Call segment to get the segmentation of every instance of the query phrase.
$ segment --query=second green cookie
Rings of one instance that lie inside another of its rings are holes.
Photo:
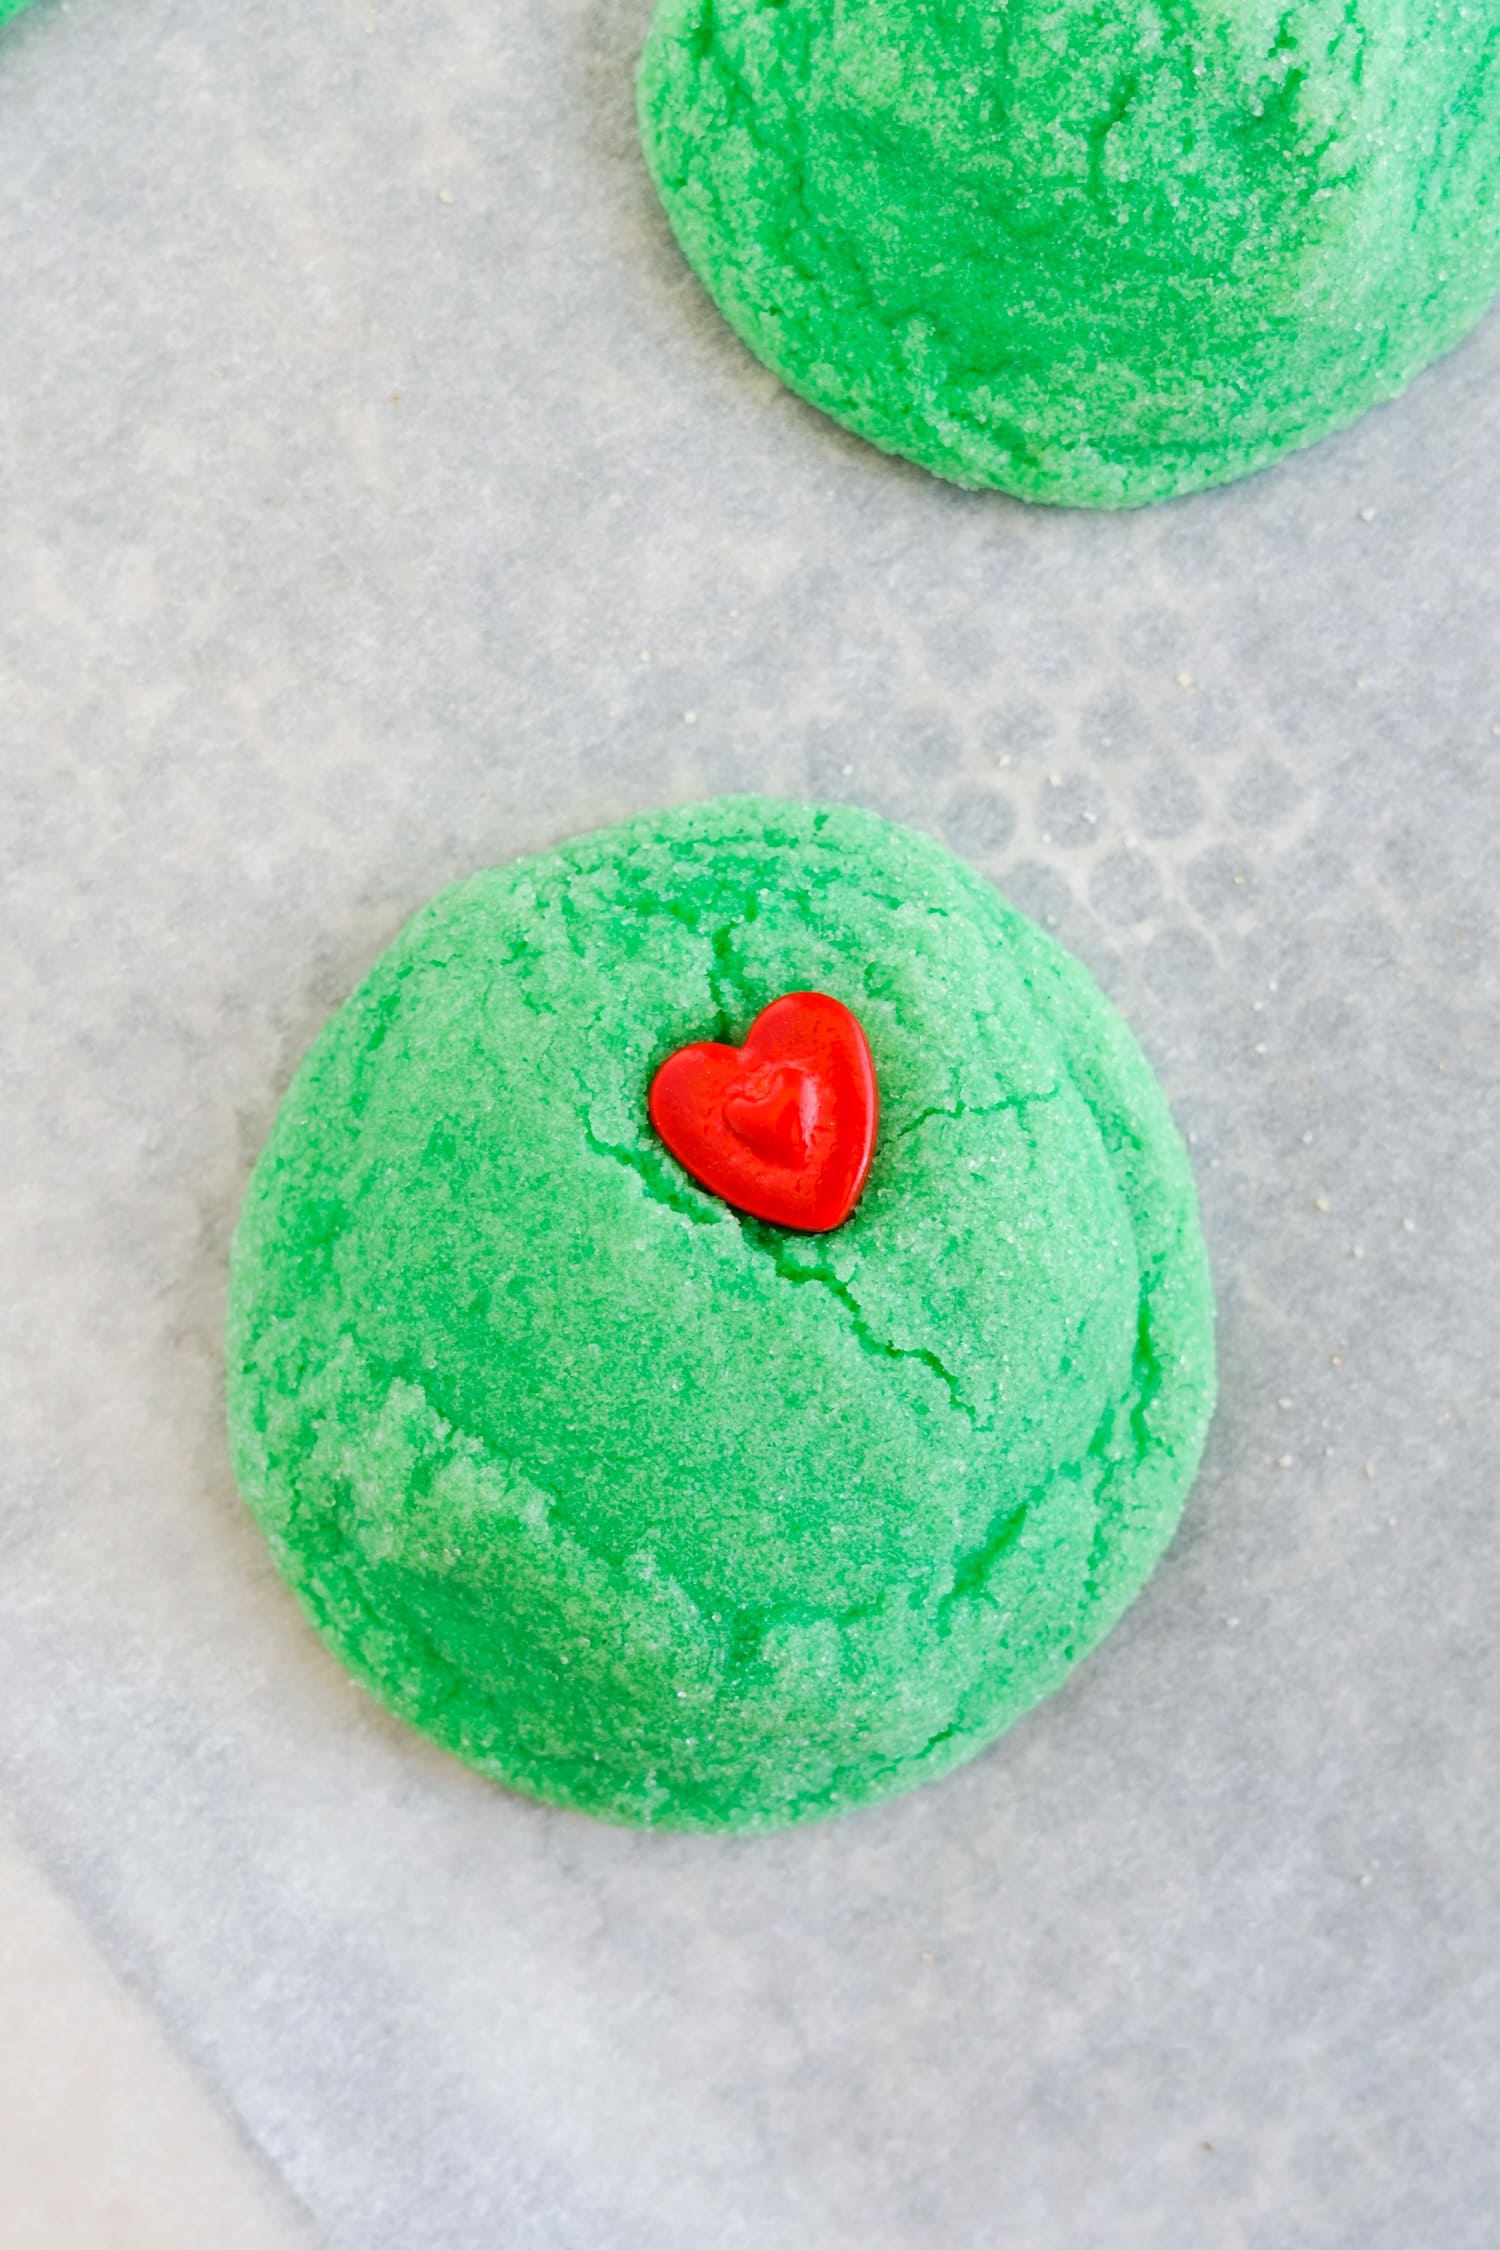
[[[998,487],[1026,498],[1106,507],[1137,504],[1237,477],[1348,422],[1454,343],[1500,288],[1500,85],[1490,7],[1411,8],[1397,0],[924,0],[658,0],[638,82],[645,155],[684,251],[740,337],[795,390],[877,445],[963,484]]]

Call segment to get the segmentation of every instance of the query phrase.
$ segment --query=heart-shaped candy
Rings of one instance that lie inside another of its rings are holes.
[[[837,1000],[817,992],[794,992],[773,1001],[756,1019],[742,1048],[707,1041],[681,1048],[663,1063],[650,1086],[651,1122],[672,1153],[699,1182],[738,1210],[783,1226],[816,1233],[841,1225],[859,1198],[873,1155],[878,1115],[877,1081],[868,1042],[857,1018]]]

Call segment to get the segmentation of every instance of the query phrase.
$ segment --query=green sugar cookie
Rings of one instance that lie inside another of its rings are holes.
[[[1500,53],[1493,6],[1374,0],[835,0],[659,0],[640,68],[639,94],[646,158],[684,252],[742,340],[796,391],[877,445],[963,484],[998,487],[1030,499],[1100,506],[1133,505],[1241,476],[1351,420],[1457,341],[1500,286]]]
[[[545,1799],[642,1825],[750,1831],[844,1810],[954,1767],[1050,1690],[1116,1620],[1162,1553],[1197,1464],[1213,1399],[1212,1305],[1191,1177],[1161,1093],[1128,1030],[1082,969],[943,849],[863,813],[744,797],[643,818],[455,885],[415,917],[317,1041],[292,1084],[248,1192],[232,1259],[227,1380],[235,1471],[283,1569],[337,1654],[389,1706],[486,1773]],[[879,1132],[864,1194],[836,1232],[801,1235],[742,1215],[696,1184],[652,1132],[647,1092],[664,1058],[694,1041],[740,1042],[766,1005],[793,990],[825,993],[858,1016],[878,1073]]]

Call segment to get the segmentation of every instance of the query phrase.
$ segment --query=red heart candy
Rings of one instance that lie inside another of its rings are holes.
[[[805,1231],[826,1231],[843,1223],[861,1193],[873,1154],[878,1116],[877,1082],[870,1049],[858,1019],[837,1000],[817,992],[795,992],[775,1000],[756,1019],[742,1049],[707,1041],[679,1049],[659,1068],[648,1100],[653,1125],[675,1157],[698,1181],[734,1207],[764,1220]]]

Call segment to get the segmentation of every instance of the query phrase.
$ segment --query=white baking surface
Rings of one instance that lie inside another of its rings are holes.
[[[0,1824],[0,2172],[5,2250],[61,2250],[71,2244],[108,2250],[308,2250],[316,2238],[228,2117],[170,2047],[147,2007],[113,1975],[53,1886]]]
[[[886,461],[791,400],[735,345],[677,259],[637,160],[629,88],[645,0],[45,1],[0,34],[0,1274],[0,1805],[25,1856],[0,1883],[5,2069],[52,2096],[3,2185],[27,2249],[118,2244],[58,2169],[131,2197],[222,2176],[223,2224],[200,2242],[396,2250],[1494,2250],[1497,2178],[1496,1103],[1500,695],[1500,320],[1353,432],[1244,486],[1124,519],[1023,511]],[[942,834],[1083,953],[1137,1026],[1193,1139],[1221,1299],[1223,1406],[1181,1538],[1127,1623],[1059,1695],[958,1777],[847,1822],[747,1844],[616,1832],[500,1793],[386,1718],[344,1680],[275,1578],[225,1467],[218,1352],[227,1237],[246,1175],[298,1053],[403,919],[450,876],[656,803],[744,785],[859,800]],[[140,2133],[132,2182],[102,2097],[69,2110],[60,2057],[93,2007],[98,2049],[122,2006],[196,2146],[178,2166]],[[58,1915],[99,1987],[72,2018],[40,1985]],[[143,2238],[174,2249],[190,2199]]]

